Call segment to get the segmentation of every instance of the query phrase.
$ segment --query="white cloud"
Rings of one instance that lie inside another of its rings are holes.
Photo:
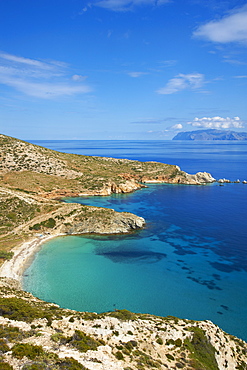
[[[181,124],[176,124],[170,127],[172,128],[169,129],[175,130],[179,130],[183,129],[183,125]]]
[[[46,99],[54,98],[62,96],[68,96],[76,94],[85,93],[91,91],[90,87],[80,82],[87,77],[75,74],[70,79],[66,76],[67,72],[65,63],[56,61],[47,62],[26,58],[5,53],[0,53],[0,84],[11,87],[18,91],[30,96]]]
[[[74,75],[70,78],[74,81],[81,81],[86,79],[88,77],[76,74]]]
[[[203,85],[204,81],[204,75],[199,73],[195,73],[191,74],[180,74],[173,78],[169,80],[165,87],[161,88],[157,91],[157,93],[162,94],[171,94],[187,89],[192,89],[192,90],[200,88]]]
[[[239,117],[230,118],[228,117],[224,118],[217,116],[213,117],[209,117],[197,118],[197,117],[192,121],[186,123],[196,127],[212,129],[220,129],[239,128],[243,128],[244,126],[243,122],[241,121]]]
[[[0,58],[4,59],[8,61],[14,62],[18,64],[19,63],[26,65],[32,66],[44,69],[50,69],[51,67],[48,63],[44,63],[39,61],[27,58],[17,56],[6,53],[0,53]]]
[[[247,43],[247,5],[240,8],[228,15],[219,20],[214,20],[202,25],[192,34],[196,37],[203,38],[213,42],[224,43],[234,42]]]
[[[109,10],[116,11],[129,11],[133,9],[134,7],[144,5],[159,6],[167,3],[171,1],[169,0],[101,0],[93,3],[89,3],[87,7],[92,7],[92,5],[104,8]]]
[[[128,72],[128,74],[130,77],[137,78],[147,74],[148,73],[142,72]]]

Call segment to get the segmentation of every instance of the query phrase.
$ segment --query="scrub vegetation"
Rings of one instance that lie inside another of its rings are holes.
[[[52,303],[44,302],[21,290],[16,289],[6,280],[0,278],[0,313],[2,317],[0,328],[0,369],[15,369],[86,369],[91,368],[92,363],[103,365],[98,369],[110,367],[117,361],[119,362],[118,369],[138,370],[155,369],[216,370],[223,369],[218,363],[228,364],[224,369],[246,369],[247,353],[247,346],[245,342],[223,332],[215,325],[209,321],[199,322],[168,317],[158,317],[146,314],[138,314],[125,310],[119,310],[100,314],[74,311],[63,309]]]

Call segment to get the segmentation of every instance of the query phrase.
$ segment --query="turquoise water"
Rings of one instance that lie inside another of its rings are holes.
[[[119,211],[129,211],[144,217],[148,226],[143,230],[126,236],[82,236],[60,237],[45,244],[25,273],[23,280],[25,289],[46,300],[58,303],[63,307],[79,310],[101,312],[123,308],[138,312],[147,312],[163,316],[170,315],[197,320],[210,319],[226,331],[247,340],[247,299],[246,226],[247,186],[241,183],[222,186],[215,184],[204,186],[166,185],[152,185],[135,193],[108,197],[99,197],[67,199],[85,204],[114,208]],[[161,160],[169,153],[174,162],[186,170],[185,165],[193,167],[204,170],[203,164],[208,156],[208,164],[214,177],[238,178],[242,179],[246,178],[247,143],[234,144],[202,143],[198,145],[168,142],[164,151],[164,143],[137,144],[135,152],[133,142],[118,146],[116,142],[111,142],[112,150],[108,142],[94,142],[96,155],[121,156],[121,150],[125,153],[125,157],[131,158],[130,151],[138,159],[143,159],[150,150],[150,160]],[[74,151],[87,151],[84,143],[74,142]],[[57,146],[64,146],[64,142],[56,142]],[[70,141],[69,151],[73,152]],[[222,176],[222,167],[225,172]]]

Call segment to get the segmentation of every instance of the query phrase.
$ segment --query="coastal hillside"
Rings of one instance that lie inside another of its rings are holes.
[[[14,283],[8,279],[0,279],[0,368],[4,370],[46,370],[50,369],[95,370],[135,370],[158,369],[162,370],[173,369],[196,370],[242,370],[247,369],[247,344],[243,341],[225,333],[210,321],[204,321],[182,320],[175,317],[159,317],[147,314],[136,314],[123,309],[100,314],[61,309],[57,305],[41,301],[31,295],[16,288]]]
[[[239,141],[243,140],[247,140],[247,133],[245,132],[238,132],[227,130],[208,129],[206,130],[198,130],[194,131],[182,132],[178,133],[172,140],[230,140]]]
[[[154,162],[140,162],[131,160],[100,157],[94,157],[62,153],[31,144],[27,142],[0,134],[0,263],[13,256],[12,248],[39,234],[44,235],[74,234],[85,233],[123,233],[142,228],[145,222],[143,218],[127,213],[118,213],[108,209],[82,206],[78,204],[66,204],[59,201],[62,197],[69,196],[96,195],[109,195],[113,193],[125,193],[140,189],[148,182],[159,182],[199,184],[215,181],[211,175],[206,173],[199,173],[195,175],[190,175],[182,171],[175,165],[171,165]]]
[[[112,193],[123,193],[137,190],[149,182],[161,182],[191,184],[198,184],[215,181],[209,174],[201,173],[194,175],[190,175],[180,170],[178,166],[165,164],[156,162],[142,162],[124,159],[118,159],[103,157],[94,157],[64,153],[58,152],[3,135],[0,135],[0,185],[27,192],[30,194],[48,197],[52,199],[64,196],[93,195],[109,195]]]

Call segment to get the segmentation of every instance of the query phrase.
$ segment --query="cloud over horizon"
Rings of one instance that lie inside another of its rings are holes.
[[[195,117],[193,121],[189,122],[186,123],[195,127],[201,128],[216,129],[221,129],[240,128],[244,128],[243,120],[242,122],[239,117],[230,118],[230,117],[223,118],[218,116],[214,116],[216,117],[207,117],[199,118]]]
[[[70,79],[67,75],[67,66],[65,63],[57,61],[45,62],[33,59],[26,58],[6,53],[0,53],[0,84],[10,87],[26,95],[44,99],[48,99],[77,94],[90,92],[92,88],[80,82],[86,78],[79,75],[73,75]]]
[[[188,89],[191,90],[195,90],[201,88],[204,83],[204,75],[199,73],[193,73],[191,74],[179,74],[173,78],[169,80],[165,87],[161,88],[156,91],[159,94],[171,94],[184,90]]]
[[[222,43],[231,43],[229,42],[246,43],[247,45],[247,5],[246,5],[232,12],[228,15],[219,20],[214,20],[204,24],[200,26],[194,31],[193,36],[198,38],[202,38],[213,42]]]

